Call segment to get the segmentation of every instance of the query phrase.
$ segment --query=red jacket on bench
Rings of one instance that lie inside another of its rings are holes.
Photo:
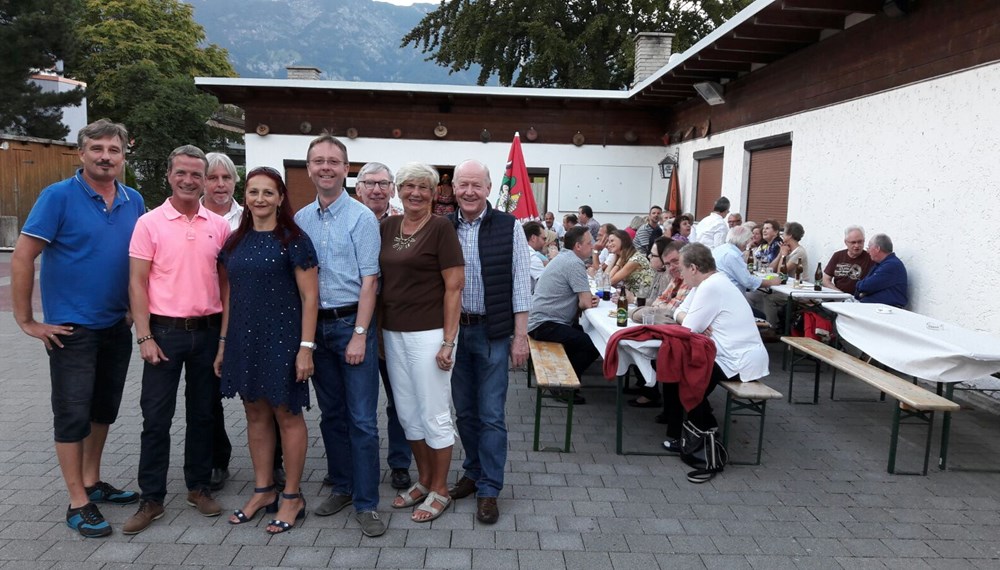
[[[662,343],[657,355],[656,364],[656,380],[660,382],[679,383],[679,394],[682,405],[688,412],[702,401],[711,378],[716,352],[714,341],[704,335],[695,333],[680,325],[647,325],[626,328],[613,334],[608,340],[603,368],[606,379],[616,378],[618,359],[617,345],[622,340],[660,340]]]

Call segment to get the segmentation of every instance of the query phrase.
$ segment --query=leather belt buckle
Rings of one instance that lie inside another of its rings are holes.
[[[185,318],[183,321],[183,328],[186,332],[190,332],[198,330],[199,321],[202,320],[199,318]]]

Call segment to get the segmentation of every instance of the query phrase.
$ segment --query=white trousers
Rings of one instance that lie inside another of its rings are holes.
[[[436,356],[441,347],[443,328],[425,331],[401,332],[383,330],[384,351],[397,415],[408,441],[422,440],[433,449],[441,449],[454,445],[455,432],[451,409],[451,370],[441,370],[437,365]]]

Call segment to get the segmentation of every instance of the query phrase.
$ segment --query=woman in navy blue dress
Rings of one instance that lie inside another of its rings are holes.
[[[226,243],[219,255],[219,274],[221,279],[224,310],[219,349],[215,364],[217,374],[221,376],[221,392],[226,397],[241,396],[248,421],[247,435],[255,476],[254,494],[243,508],[235,511],[228,521],[233,525],[252,521],[260,510],[277,514],[267,527],[267,533],[276,534],[288,530],[305,514],[305,502],[299,488],[303,472],[307,442],[307,430],[301,408],[309,406],[308,380],[313,371],[312,355],[318,307],[318,283],[317,256],[310,240],[293,221],[286,187],[279,172],[263,166],[247,174],[244,213],[239,227]],[[286,482],[280,508],[272,471],[275,439],[274,418],[279,427],[283,448]]]

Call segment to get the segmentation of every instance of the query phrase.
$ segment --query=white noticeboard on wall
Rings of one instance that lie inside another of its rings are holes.
[[[559,197],[559,211],[576,211],[579,206],[587,204],[596,212],[631,214],[647,212],[652,202],[653,167],[643,166],[568,165],[567,165],[561,165],[560,170]]]

